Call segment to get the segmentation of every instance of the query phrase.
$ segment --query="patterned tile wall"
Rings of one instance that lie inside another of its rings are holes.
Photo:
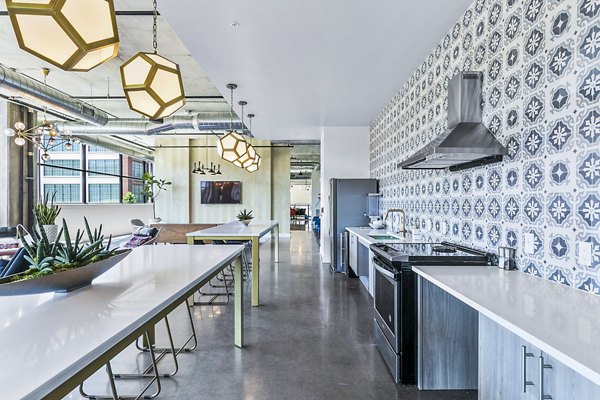
[[[406,210],[410,226],[420,226],[429,240],[445,239],[493,251],[503,244],[517,248],[518,266],[523,271],[600,295],[600,0],[476,0],[370,126],[370,176],[380,179],[385,208],[401,208]],[[409,171],[398,169],[397,163],[407,158],[445,129],[447,116],[447,81],[460,70],[484,71],[484,122],[510,152],[501,163],[454,173],[436,170]],[[592,267],[578,265],[578,243],[582,241],[591,243],[593,255]],[[534,235],[534,254],[524,254],[522,248],[526,232]]]

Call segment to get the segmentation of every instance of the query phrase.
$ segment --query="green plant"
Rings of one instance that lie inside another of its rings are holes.
[[[48,195],[44,196],[43,201],[37,204],[33,210],[36,220],[42,224],[40,225],[54,225],[57,217],[60,214],[61,208],[54,204],[54,201],[56,196],[56,192],[54,192],[50,200],[50,205],[48,205]]]
[[[85,233],[78,229],[75,235],[75,241],[71,242],[71,236],[65,220],[62,220],[62,227],[55,241],[50,242],[39,220],[31,235],[34,242],[30,243],[25,239],[26,234],[22,226],[18,227],[21,242],[27,254],[23,257],[30,264],[29,269],[22,274],[15,275],[11,281],[30,279],[51,274],[69,269],[82,267],[90,263],[106,259],[114,255],[116,251],[110,249],[112,236],[109,237],[105,245],[102,233],[102,225],[92,231],[86,218],[84,218],[85,226]],[[87,232],[88,242],[82,243],[83,236]],[[64,237],[64,242],[60,242],[61,233]]]
[[[245,209],[243,210],[241,210],[236,216],[239,221],[245,221],[250,220],[254,218],[252,215],[253,210],[250,210],[249,212]]]
[[[172,185],[172,182],[167,181],[163,179],[157,179],[155,176],[151,175],[147,172],[145,172],[142,177],[143,185],[143,194],[149,198],[153,203],[162,190],[167,190],[166,186]]]
[[[130,191],[123,196],[123,203],[128,203],[132,204],[137,202],[137,198],[136,198],[135,194]]]

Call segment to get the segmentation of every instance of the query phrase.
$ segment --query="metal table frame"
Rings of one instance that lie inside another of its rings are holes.
[[[250,241],[252,246],[252,279],[251,304],[256,307],[260,305],[259,292],[259,274],[260,270],[259,259],[259,251],[260,239],[267,234],[273,232],[275,249],[274,256],[274,262],[279,263],[279,222],[274,220],[266,222],[252,222],[247,227],[236,221],[203,230],[191,232],[187,234],[188,244],[193,245],[198,241],[207,240],[216,240],[229,241],[233,240],[240,241]],[[238,279],[236,275],[234,292],[237,302],[238,284]]]

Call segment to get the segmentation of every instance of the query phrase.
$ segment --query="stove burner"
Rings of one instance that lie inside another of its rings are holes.
[[[450,246],[440,245],[436,245],[432,246],[432,252],[443,253],[454,253],[457,251],[456,248]]]

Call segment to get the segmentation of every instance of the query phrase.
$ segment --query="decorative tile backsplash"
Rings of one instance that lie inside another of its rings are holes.
[[[403,208],[406,212],[410,226],[418,225],[429,239],[452,241],[496,252],[498,246],[516,246],[519,270],[600,295],[600,0],[477,0],[465,13],[370,126],[370,159],[371,177],[380,179],[384,208]],[[445,130],[447,115],[447,89],[449,79],[461,70],[483,71],[484,123],[508,149],[509,154],[502,163],[456,172],[437,170],[400,170],[397,165]],[[579,242],[590,242],[592,247],[592,267],[579,265]],[[523,252],[526,234],[533,240],[533,254]]]

